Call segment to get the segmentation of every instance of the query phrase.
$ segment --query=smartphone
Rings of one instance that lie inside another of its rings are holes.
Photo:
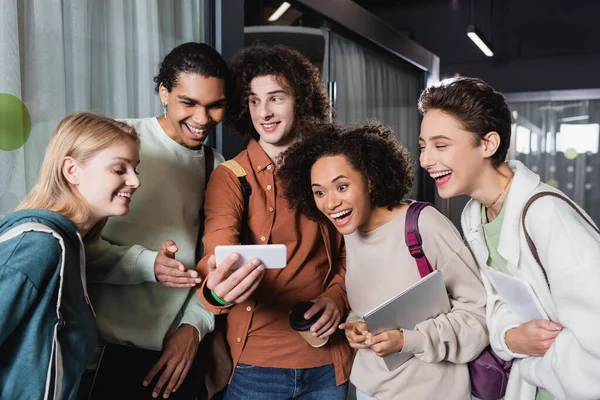
[[[236,269],[242,267],[255,257],[261,261],[267,269],[280,269],[285,267],[287,263],[287,253],[286,246],[282,244],[267,244],[265,245],[235,245],[215,246],[215,255],[217,266],[227,257],[232,253],[238,253],[240,256],[239,260],[233,264],[232,269]]]

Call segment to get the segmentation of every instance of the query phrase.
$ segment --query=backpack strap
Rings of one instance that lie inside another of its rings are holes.
[[[207,145],[202,145],[205,159],[205,174],[204,189],[205,191],[209,181],[210,176],[214,169],[214,152],[212,148]],[[199,211],[199,229],[196,248],[196,263],[202,258],[203,252],[202,240],[204,228],[205,217],[203,207]]]
[[[252,189],[249,183],[246,178],[247,174],[243,167],[236,161],[232,159],[225,162],[221,164],[231,170],[235,174],[238,179],[240,183],[244,202],[242,218],[240,232],[240,238],[244,232],[246,232],[248,218],[249,200],[252,193]]]
[[[44,400],[57,400],[61,398],[62,387],[63,369],[62,355],[60,343],[58,339],[58,332],[65,324],[63,316],[60,309],[63,290],[65,261],[66,253],[64,239],[56,231],[45,225],[39,223],[28,222],[19,225],[7,231],[0,236],[0,243],[10,240],[24,233],[32,231],[49,233],[58,241],[61,248],[61,262],[59,274],[59,283],[56,310],[57,318],[57,322],[54,327],[53,341],[46,379]],[[86,283],[82,281],[85,292]],[[53,393],[49,393],[52,388]],[[81,245],[80,251],[83,250]]]
[[[526,215],[533,202],[542,197],[549,196],[558,198],[564,201],[568,204],[579,214],[581,218],[589,224],[600,235],[600,231],[582,212],[571,200],[559,193],[548,191],[542,191],[544,192],[539,192],[530,197],[523,210],[521,218],[521,223],[524,234],[531,253],[542,270],[548,286],[550,288],[549,280],[546,271],[541,262],[536,246],[528,232],[525,225],[525,221]]]
[[[205,185],[208,184],[208,183],[210,176],[214,169],[214,154],[213,150],[210,146],[206,145],[203,145],[204,154],[205,158]]]
[[[422,241],[419,230],[418,223],[418,219],[421,212],[425,207],[434,206],[430,203],[426,202],[412,202],[408,208],[405,223],[405,241],[411,255],[415,260],[419,273],[422,278],[432,272],[433,270],[422,248]]]

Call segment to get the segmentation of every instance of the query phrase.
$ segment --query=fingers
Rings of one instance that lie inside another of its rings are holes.
[[[175,367],[172,363],[167,363],[165,368],[153,390],[152,396],[153,398],[157,398],[161,392],[165,384],[173,374]]]
[[[372,335],[371,333],[367,333],[365,343],[371,346],[378,344],[389,339],[389,335],[387,331],[376,335]]]
[[[211,255],[207,261],[208,272],[210,273],[215,271],[217,267],[216,264],[216,259],[214,254],[212,255]]]
[[[239,303],[247,299],[257,287],[264,275],[265,266],[260,262],[259,265],[249,265],[253,267],[244,272],[244,274],[248,271],[252,271],[250,273],[244,276],[243,274],[236,275],[237,271],[228,278],[223,284],[226,288],[230,288],[223,296],[217,295],[224,300],[228,302]],[[214,293],[218,293],[216,289]]]
[[[305,319],[309,319],[322,309],[323,309],[323,313],[315,323],[311,327],[311,331],[317,336],[322,338],[327,337],[334,333],[341,319],[341,315],[335,302],[331,299],[327,297],[322,297],[314,301],[316,302],[304,315]]]
[[[232,253],[227,257],[217,266],[216,263],[215,256],[212,254],[208,261],[209,274],[207,280],[207,287],[212,290],[215,290],[216,286],[227,279],[230,274],[231,276],[231,268],[239,258],[239,255],[236,253]],[[244,269],[244,267],[239,269]]]
[[[306,311],[303,317],[307,320],[311,318],[312,318],[312,316],[316,314],[327,305],[321,300],[323,299],[315,299],[314,302],[313,306]]]
[[[171,240],[167,240],[165,241],[164,241],[161,248],[168,257],[174,258],[175,253],[179,250],[175,242]]]
[[[162,369],[165,364],[167,360],[167,356],[166,358],[164,354],[163,355],[158,361],[150,370],[145,377],[143,381],[143,386],[148,386],[151,381],[152,383],[152,381],[158,372]]]
[[[168,398],[172,392],[176,390],[176,386],[182,378],[182,373],[187,366],[183,363],[179,363],[174,370],[172,375],[171,375],[168,383],[163,393],[163,398]]]
[[[260,283],[264,274],[264,269],[260,274],[255,280],[254,284],[253,284],[234,301],[237,303],[241,303],[247,300],[250,295],[254,292]]]
[[[214,290],[215,294],[226,302],[232,302],[239,303],[246,299],[256,288],[264,275],[264,266],[257,258],[253,259],[247,264],[232,272],[230,268],[239,258],[238,254],[232,253],[214,270],[207,277],[207,285],[208,289]]]
[[[188,374],[190,369],[191,369],[191,363],[188,363],[186,367],[183,370],[177,383],[173,389],[172,392],[174,392],[178,390],[180,388]]]
[[[155,259],[154,268],[154,273],[159,281],[169,287],[191,287],[201,282],[201,281],[196,270],[186,270],[183,264],[176,259],[167,257],[161,250]]]

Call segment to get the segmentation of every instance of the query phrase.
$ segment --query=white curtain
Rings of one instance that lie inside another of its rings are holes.
[[[399,140],[410,152],[414,160],[418,162],[418,142],[420,119],[417,107],[417,100],[423,85],[423,73],[402,60],[391,60],[368,50],[358,44],[332,32],[329,37],[329,79],[336,82],[335,119],[346,122],[364,121],[369,118],[375,118],[384,124],[392,127],[397,134]],[[417,174],[410,195],[414,199],[418,187]]]
[[[0,0],[0,93],[8,93],[21,99],[28,109],[32,120],[31,135],[23,147],[13,151],[0,151],[0,217],[11,211],[36,181],[43,153],[58,122],[68,114],[79,111],[90,110],[115,118],[156,116],[163,111],[155,93],[152,78],[157,74],[159,61],[176,45],[190,41],[204,41],[204,0]]]

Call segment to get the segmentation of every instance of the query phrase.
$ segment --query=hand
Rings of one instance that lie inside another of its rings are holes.
[[[562,331],[563,326],[557,323],[546,320],[532,320],[519,326],[519,327],[508,330],[505,335],[505,343],[512,352],[533,356],[542,357],[552,345],[558,335]]]
[[[400,352],[404,346],[404,335],[402,331],[395,329],[379,333],[381,334],[373,335],[370,333],[367,334],[367,340],[364,342],[374,351],[377,356],[382,357],[394,353]]]
[[[363,321],[359,321],[355,322],[349,322],[343,323],[339,325],[339,329],[345,330],[345,335],[348,341],[350,346],[355,349],[362,349],[369,348],[369,345],[364,343],[367,338],[367,334],[371,332],[368,331],[367,324]]]
[[[310,329],[314,336],[318,336],[320,338],[325,338],[331,336],[335,331],[341,319],[341,313],[336,304],[330,297],[320,297],[312,301],[315,304],[304,314],[304,318],[308,320],[322,309],[324,310],[320,318],[312,325]]]
[[[165,384],[168,383],[163,393],[163,398],[167,398],[180,387],[188,373],[198,350],[199,342],[199,336],[198,331],[193,325],[183,324],[176,331],[171,334],[166,343],[161,357],[155,365],[150,370],[144,379],[143,386],[147,386],[154,378],[157,373],[164,367],[165,369],[158,380],[153,390],[152,397],[157,398],[161,392]]]
[[[177,245],[171,240],[166,240],[163,244],[155,260],[154,267],[154,272],[158,281],[169,287],[182,287],[186,288],[195,286],[202,281],[198,276],[198,272],[194,270],[187,270],[183,264],[175,259],[175,254],[178,250]]]
[[[231,266],[239,259],[238,253],[232,253],[220,263],[217,267],[214,254],[209,258],[207,264],[209,273],[206,278],[207,281],[206,286],[208,289],[213,290],[218,297],[228,303],[241,303],[247,299],[254,291],[258,286],[264,275],[265,268],[261,261],[255,258],[245,265],[236,270],[231,270]]]

